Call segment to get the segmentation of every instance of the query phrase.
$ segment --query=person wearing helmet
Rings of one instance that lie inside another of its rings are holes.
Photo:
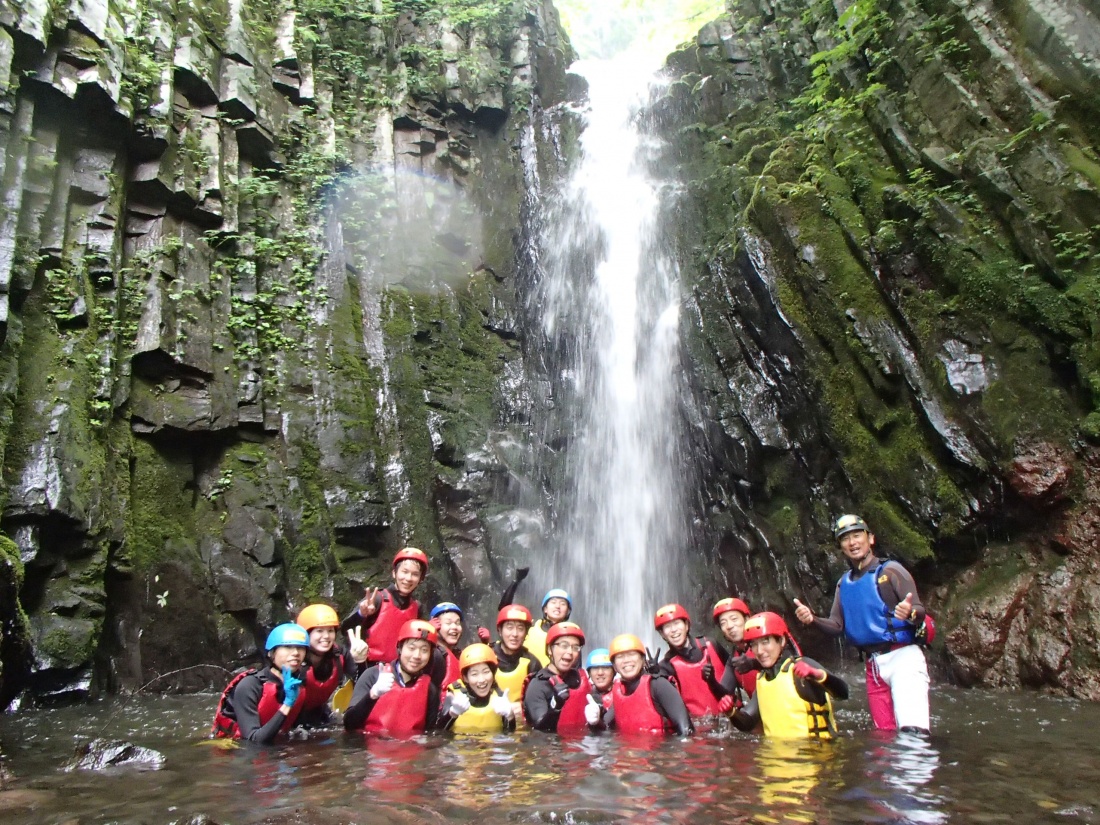
[[[340,627],[344,631],[355,631],[362,634],[368,646],[368,665],[391,662],[396,656],[397,634],[406,622],[419,618],[419,603],[411,597],[429,570],[428,556],[418,548],[406,547],[396,553],[392,567],[393,583],[383,589],[375,588],[367,589],[363,598],[349,616],[345,617]]]
[[[498,660],[491,647],[483,643],[475,643],[466,647],[459,658],[461,679],[451,684],[446,691],[443,706],[444,726],[457,733],[497,733],[514,731],[516,726],[514,707],[507,690],[502,691],[495,682]]]
[[[459,649],[458,645],[463,632],[463,613],[460,607],[452,602],[441,602],[431,609],[430,622],[438,632],[439,640],[433,653],[432,676],[437,685],[443,688],[460,679]]]
[[[540,661],[525,647],[524,642],[528,631],[533,623],[530,611],[522,605],[511,604],[501,607],[497,616],[498,641],[492,646],[499,662],[496,672],[496,683],[503,690],[507,691],[513,703],[517,720],[522,724],[522,702],[526,685],[541,669]]]
[[[661,661],[661,668],[665,675],[676,682],[692,717],[722,713],[721,700],[729,694],[721,684],[725,669],[719,648],[704,637],[692,638],[690,634],[690,615],[680,604],[670,604],[662,607],[655,613],[654,627],[669,645],[669,649]]]
[[[591,686],[586,673],[579,667],[585,638],[582,629],[573,622],[560,622],[552,625],[547,632],[546,647],[550,663],[539,671],[529,683],[523,697],[523,709],[528,724],[537,730],[562,733],[578,733],[599,725],[603,709],[591,693]]]
[[[428,622],[415,619],[404,623],[397,633],[397,655],[394,661],[375,665],[364,671],[357,680],[344,720],[345,728],[351,731],[362,731],[402,736],[436,729],[440,704],[440,688],[431,679],[430,670],[433,648],[439,638],[435,628]]]
[[[328,704],[330,699],[344,679],[354,679],[358,673],[358,665],[351,655],[346,655],[335,643],[340,622],[338,615],[330,606],[323,604],[310,604],[299,613],[296,622],[309,633],[309,647],[306,662],[303,690],[305,695],[304,702],[297,724],[307,726],[325,726],[332,720]],[[365,663],[365,650],[360,659]]]
[[[735,711],[731,717],[732,723],[742,731],[750,731],[762,722],[765,736],[780,738],[832,738],[836,733],[831,698],[847,699],[849,693],[846,681],[827,671],[816,661],[802,656],[783,618],[773,611],[753,615],[746,623],[744,634],[761,666],[755,694],[744,707]]]
[[[681,736],[693,735],[694,729],[688,709],[679,691],[660,673],[654,675],[647,672],[647,652],[641,640],[633,634],[621,634],[612,640],[608,653],[618,677],[610,691],[611,706],[604,718],[605,723],[623,733],[657,734],[674,731]]]
[[[844,635],[848,642],[860,650],[866,661],[868,701],[875,728],[886,730],[906,730],[926,732],[930,729],[929,680],[926,660],[920,644],[925,626],[926,614],[912,576],[899,562],[881,560],[875,553],[875,537],[864,520],[848,513],[834,523],[834,536],[850,568],[837,583],[829,618],[817,617],[808,606],[795,599],[796,617],[803,624],[812,625],[832,636]]]
[[[265,645],[268,667],[262,670],[248,670],[236,675],[222,693],[216,711],[211,734],[216,738],[242,739],[260,744],[269,744],[293,727],[305,703],[302,668],[309,646],[309,633],[302,627],[293,623],[283,623],[274,628],[268,636]]]
[[[598,699],[607,711],[611,706],[611,692],[614,681],[615,673],[610,656],[610,651],[606,648],[599,648],[590,652],[585,663],[585,668],[592,686],[593,695]]]
[[[559,588],[548,590],[542,601],[543,617],[532,625],[525,640],[525,647],[537,657],[545,668],[550,662],[550,658],[547,652],[546,640],[549,629],[555,623],[567,621],[571,613],[572,606],[571,599],[567,591]]]
[[[713,616],[723,636],[732,648],[732,653],[724,662],[726,668],[721,684],[729,697],[737,697],[740,690],[750,697],[755,691],[755,685],[759,666],[743,636],[745,622],[752,612],[744,601],[738,598],[725,598],[716,603],[713,609]]]

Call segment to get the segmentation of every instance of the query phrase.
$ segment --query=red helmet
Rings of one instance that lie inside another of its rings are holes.
[[[654,622],[655,629],[660,630],[661,627],[674,620],[681,619],[690,624],[690,617],[685,608],[678,604],[669,604],[659,608],[656,612]]]
[[[398,647],[404,641],[409,640],[420,639],[425,640],[434,645],[438,642],[438,634],[436,630],[429,622],[417,619],[406,621],[401,627],[397,637],[397,641]]]
[[[546,637],[546,646],[548,650],[558,639],[564,637],[573,637],[578,638],[582,647],[585,643],[585,637],[581,628],[575,623],[566,621],[554,624],[548,631]]]
[[[738,598],[732,597],[720,600],[714,605],[713,612],[714,621],[717,622],[720,615],[733,611],[739,612],[748,617],[753,613],[745,602]]]
[[[517,621],[522,622],[529,626],[533,625],[533,618],[531,613],[524,605],[512,604],[504,606],[498,613],[496,624],[498,628],[506,621]]]
[[[763,612],[751,616],[746,622],[744,632],[744,640],[749,641],[770,636],[777,636],[787,640],[789,636],[789,630],[785,621],[781,616],[773,612]]]
[[[422,573],[426,574],[429,567],[429,562],[428,557],[422,550],[411,547],[407,547],[398,551],[394,558],[392,567],[395,567],[404,560],[413,560],[419,562],[422,568]]]

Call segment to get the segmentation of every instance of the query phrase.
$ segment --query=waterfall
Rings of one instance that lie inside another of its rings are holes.
[[[684,597],[688,587],[679,571],[687,530],[684,500],[688,471],[680,449],[680,287],[674,251],[656,217],[664,182],[652,176],[647,161],[659,147],[640,125],[639,113],[648,93],[651,72],[621,58],[614,61],[583,61],[572,68],[590,84],[579,155],[561,191],[546,198],[540,232],[539,279],[529,298],[529,312],[541,322],[554,395],[548,437],[561,453],[554,477],[554,523],[545,552],[535,568],[538,585],[566,587],[574,597],[574,617],[589,635],[588,649],[606,645],[616,633],[633,632],[653,642],[652,617],[658,606]]]

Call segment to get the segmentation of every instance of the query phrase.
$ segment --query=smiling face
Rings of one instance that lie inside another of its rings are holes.
[[[743,641],[744,629],[746,618],[743,614],[736,610],[732,610],[724,613],[719,616],[718,623],[720,629],[724,637],[733,644],[738,645]]]
[[[664,640],[673,647],[680,648],[687,644],[689,637],[689,624],[682,619],[675,619],[665,624],[661,627],[659,632]]]
[[[622,680],[626,682],[632,681],[641,675],[644,665],[644,658],[642,654],[637,651],[626,651],[616,655],[613,660],[614,669],[619,675]]]
[[[771,635],[752,640],[749,644],[755,656],[763,668],[770,668],[777,662],[786,642],[782,637]]]
[[[543,610],[545,616],[553,622],[559,622],[564,620],[568,617],[570,610],[569,603],[564,599],[559,597],[555,597],[548,600]]]
[[[393,568],[393,576],[397,591],[403,596],[410,596],[418,586],[423,576],[423,571],[420,563],[411,559],[404,559]]]
[[[438,632],[441,639],[447,646],[452,648],[458,643],[463,631],[462,619],[456,612],[446,612],[438,616],[440,623]]]
[[[285,666],[293,671],[297,671],[304,662],[307,648],[296,646],[277,646],[271,653],[272,662],[275,669],[281,671]]]
[[[606,692],[612,685],[615,673],[613,667],[609,666],[593,666],[588,669],[588,675],[593,685],[601,692]]]
[[[313,653],[325,654],[332,650],[336,637],[337,631],[337,627],[314,627],[309,632],[310,651]]]
[[[488,663],[477,663],[464,670],[463,679],[469,689],[470,693],[479,698],[485,698],[491,693],[494,682],[494,672]]]
[[[558,639],[550,646],[549,651],[551,659],[551,668],[560,674],[573,669],[579,662],[582,648],[581,640],[575,637],[563,636]]]
[[[517,653],[524,644],[529,627],[525,622],[510,620],[502,623],[498,630],[503,649],[510,654]]]
[[[414,677],[423,672],[431,660],[432,644],[424,639],[408,639],[401,643],[398,653],[399,664],[405,676]]]
[[[844,535],[838,540],[839,546],[843,554],[847,559],[852,567],[860,570],[871,557],[875,541],[874,534],[864,530],[855,530]]]

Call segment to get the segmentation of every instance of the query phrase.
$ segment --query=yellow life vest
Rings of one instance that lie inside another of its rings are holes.
[[[543,629],[542,624],[542,620],[538,620],[530,628],[525,638],[524,645],[539,661],[544,668],[550,664],[550,658],[546,648],[546,642],[547,630]]]
[[[496,685],[502,691],[507,690],[509,694],[509,699],[514,702],[521,702],[523,697],[523,689],[528,673],[528,659],[521,657],[516,668],[510,672],[506,672],[498,667],[495,676]]]
[[[806,702],[797,692],[792,667],[796,659],[792,658],[783,663],[774,678],[770,679],[763,675],[757,680],[756,696],[765,736],[780,738],[832,738],[834,731],[831,698],[826,693],[826,703],[822,705]]]
[[[504,720],[492,710],[490,701],[483,707],[472,706],[454,720],[452,730],[456,733],[470,734],[487,733],[501,733],[506,731]],[[455,683],[449,690],[462,690],[459,683]],[[501,695],[501,691],[494,688],[494,695]]]

